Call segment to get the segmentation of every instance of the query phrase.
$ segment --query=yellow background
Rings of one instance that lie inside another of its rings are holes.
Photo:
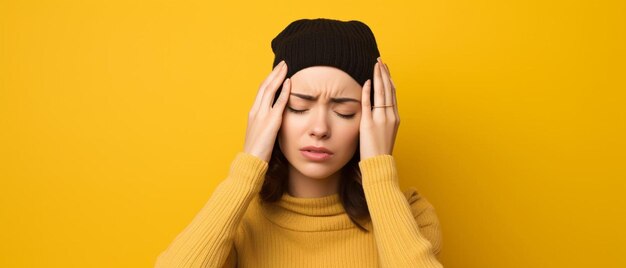
[[[396,85],[401,123],[394,152],[403,187],[414,185],[435,205],[443,227],[442,263],[448,267],[626,267],[626,229],[624,193],[626,189],[625,68],[625,5],[623,1],[336,1],[268,1],[264,2],[206,1],[1,1],[0,9],[0,267],[151,267],[156,257],[189,222],[225,176],[236,153],[242,150],[248,113],[260,84],[272,68],[271,39],[294,19],[322,17],[366,22],[375,33],[383,60],[388,63]]]

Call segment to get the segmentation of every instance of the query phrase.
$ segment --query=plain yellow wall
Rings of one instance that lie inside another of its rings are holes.
[[[247,116],[259,85],[272,68],[271,39],[291,21],[301,18],[358,19],[368,24],[375,33],[383,60],[388,63],[396,85],[401,120],[394,156],[398,164],[402,187],[414,185],[435,205],[443,227],[442,263],[447,267],[626,267],[626,212],[625,101],[625,5],[623,1],[301,1],[229,2],[191,1],[0,1],[0,267],[151,267],[157,255],[189,223],[227,173],[235,154],[243,149]]]

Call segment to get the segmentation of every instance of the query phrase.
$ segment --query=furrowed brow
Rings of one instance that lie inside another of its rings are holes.
[[[350,98],[331,98],[331,102],[336,103],[342,103],[353,102],[360,103],[360,101],[356,99]],[[290,93],[290,95],[292,95],[308,101],[314,101],[318,99],[318,97],[297,93]]]

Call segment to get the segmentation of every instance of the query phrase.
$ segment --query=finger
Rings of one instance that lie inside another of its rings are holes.
[[[282,90],[276,102],[272,108],[272,113],[275,113],[275,115],[281,117],[282,115],[287,102],[288,102],[289,95],[291,88],[291,78],[286,78],[282,86]]]
[[[386,64],[381,61],[381,74],[384,87],[385,103],[385,105],[393,105],[393,97],[391,93],[391,89],[390,76],[386,67]],[[393,108],[394,107],[389,107],[391,108],[385,108],[385,114],[390,117],[394,115]]]
[[[373,83],[374,87],[374,106],[381,106],[385,105],[384,86],[382,81],[381,70],[381,66],[380,61],[375,65],[374,74],[374,79]],[[384,117],[385,113],[384,112],[385,107],[381,108],[374,108],[374,111],[372,111],[374,117],[381,117],[376,115],[381,115]],[[377,111],[375,111],[376,109],[380,110],[384,110],[381,113]],[[381,118],[379,119],[383,119],[385,118]]]
[[[387,66],[387,72],[389,75],[389,81],[391,81],[391,87],[395,89],[396,88],[396,84],[393,82],[393,78],[391,78],[391,71],[389,69],[389,65],[388,67],[386,63],[385,66],[386,68]]]
[[[390,70],[387,64],[384,64],[384,66],[386,70],[387,76],[388,74],[390,84],[392,89],[395,88],[395,85],[391,76],[390,71]]]
[[[390,76],[386,67],[386,64],[381,61],[381,78],[384,90],[385,100],[385,105],[388,105],[392,103],[391,89]]]
[[[285,64],[270,83],[267,86],[264,93],[263,98],[261,102],[260,109],[261,112],[265,111],[269,111],[271,109],[275,96],[277,90],[283,81],[287,73],[287,65]]]
[[[363,119],[364,118],[371,118],[371,102],[370,98],[371,86],[371,81],[369,78],[364,84],[362,92],[361,104],[362,108],[362,121]]]
[[[392,100],[391,102],[394,106],[392,110],[393,110],[396,119],[399,120],[399,115],[397,102],[396,89],[390,74],[390,72],[387,64],[384,64],[386,70],[388,75],[389,75],[389,80],[391,84],[391,94]]]
[[[286,64],[284,60],[278,64],[276,65],[270,74],[266,78],[263,82],[261,86],[262,87],[267,87],[267,86],[274,78],[274,77],[278,75],[278,74]]]
[[[266,78],[259,87],[259,88],[255,101],[251,110],[255,112],[256,113],[257,112],[261,102],[262,98],[263,95],[264,97],[265,90],[267,86],[273,79],[285,64],[285,63],[286,62],[282,61],[280,63],[276,65],[272,71]]]
[[[265,94],[266,89],[268,85],[280,71],[281,71],[285,64],[284,60],[280,62],[280,63],[276,65],[272,71],[266,78],[259,87],[259,91],[255,100],[254,109],[256,111],[258,111],[258,107],[259,108]]]
[[[374,71],[373,84],[374,90],[374,94],[375,96],[373,105],[375,106],[379,106],[384,105],[385,100],[384,95],[382,79],[380,66],[380,62],[375,63]]]

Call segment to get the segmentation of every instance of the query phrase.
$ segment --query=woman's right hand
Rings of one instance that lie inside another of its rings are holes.
[[[263,82],[260,87],[253,105],[249,113],[244,148],[244,152],[254,155],[267,162],[269,162],[277,135],[279,129],[282,123],[282,115],[288,99],[291,87],[291,82],[289,78],[283,82],[287,72],[287,67],[285,62],[281,61]],[[276,92],[282,82],[283,84],[282,90],[275,104],[272,106]]]

